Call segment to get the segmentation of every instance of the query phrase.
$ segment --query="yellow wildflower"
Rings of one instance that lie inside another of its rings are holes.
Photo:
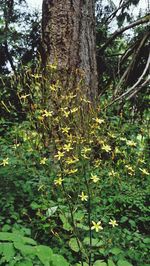
[[[96,161],[95,159],[94,165],[97,169],[100,165],[101,163],[101,160],[97,159]]]
[[[2,162],[0,165],[5,166],[9,164],[8,160],[9,162],[9,160],[8,156],[5,160],[4,158]]]
[[[65,127],[61,129],[62,131],[62,133],[68,133],[70,129],[69,127]]]
[[[64,109],[64,115],[67,119],[70,113],[70,111],[65,111]]]
[[[140,158],[139,157],[138,162],[146,164],[145,163],[145,161],[143,159]]]
[[[81,154],[83,158],[88,159],[89,159],[91,158],[84,153]]]
[[[53,157],[58,158],[56,159],[61,160],[62,157],[64,157],[64,152],[58,151],[58,154]]]
[[[40,163],[41,165],[45,165],[47,160],[47,158],[45,157],[42,159],[41,159]]]
[[[99,177],[96,175],[91,174],[91,178],[90,179],[95,183],[97,183],[99,181]]]
[[[71,113],[74,113],[78,111],[78,108],[76,107],[72,109],[71,108]]]
[[[15,149],[17,149],[18,146],[19,148],[20,144],[18,143],[16,144],[14,144],[13,147]]]
[[[79,170],[77,169],[70,169],[69,171],[68,169],[68,174],[73,174],[77,172]]]
[[[62,185],[62,182],[65,180],[63,178],[59,177],[59,178],[54,180],[54,184],[57,185]]]
[[[100,125],[101,124],[105,122],[104,119],[94,118],[96,119],[93,119],[96,123]]]
[[[70,165],[71,164],[73,164],[79,161],[80,160],[76,157],[72,157],[74,158],[68,158],[66,161],[66,163]]]
[[[111,147],[110,146],[106,144],[107,145],[103,144],[102,149],[106,151],[106,152],[110,152],[111,151]]]
[[[87,201],[88,200],[88,196],[85,194],[84,194],[83,190],[81,194],[82,195],[78,195],[81,199],[81,201]]]
[[[116,221],[117,220],[113,220],[111,218],[109,224],[113,226],[112,227],[118,226],[118,225]]]
[[[81,151],[81,153],[86,153],[91,151],[91,148],[84,147]]]
[[[145,169],[143,169],[139,168],[139,169],[142,173],[146,175],[150,175],[150,173]]]
[[[113,170],[109,172],[109,176],[110,176],[114,177],[116,174],[114,170]]]
[[[52,111],[43,110],[42,118],[43,117],[51,117],[53,113]]]
[[[92,220],[93,227],[92,225],[91,229],[97,231],[95,232],[100,232],[98,231],[103,229],[103,227],[101,225],[101,221],[97,222],[97,223],[93,221]]]
[[[27,95],[22,95],[21,94],[20,99],[24,99],[25,100],[28,96],[29,98],[30,94],[25,94]]]
[[[51,91],[56,91],[56,86],[53,84],[51,85],[50,86]]]
[[[134,172],[134,168],[133,170],[132,166],[128,165],[125,165],[125,168],[130,171],[133,172]]]
[[[127,139],[126,144],[131,147],[136,147],[137,144],[133,141],[132,140],[128,140]]]
[[[63,148],[63,150],[67,151],[68,152],[73,149],[71,146],[70,142],[69,144],[65,144]]]

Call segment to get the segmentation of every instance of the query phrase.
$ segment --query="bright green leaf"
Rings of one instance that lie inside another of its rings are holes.
[[[107,266],[107,265],[104,261],[100,260],[98,260],[94,262],[93,266]]]
[[[76,238],[71,238],[69,242],[69,245],[72,250],[76,252],[79,252],[79,248]]]
[[[125,260],[120,260],[117,262],[117,266],[134,266],[132,264]]]

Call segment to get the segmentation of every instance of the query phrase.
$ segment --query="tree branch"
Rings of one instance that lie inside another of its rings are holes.
[[[137,59],[137,57],[141,49],[147,40],[150,34],[149,32],[147,33],[146,33],[140,42],[138,47],[135,46],[136,50],[129,65],[125,72],[123,74],[115,90],[114,95],[116,95],[117,94],[119,90],[121,85],[126,78],[126,81],[128,77],[130,72],[133,68]],[[132,49],[134,50],[135,50],[135,49]]]
[[[103,52],[110,44],[112,41],[120,35],[127,30],[139,25],[146,23],[150,21],[150,15],[147,15],[147,16],[140,19],[134,22],[129,25],[118,30],[113,33],[112,35],[106,42],[99,50],[99,52]]]
[[[131,0],[128,0],[128,1],[124,3],[123,2],[122,6],[120,2],[119,7],[110,14],[105,21],[105,23],[109,23],[112,21],[108,22],[109,18],[110,19],[112,20],[120,9],[125,7],[130,1]]]
[[[150,80],[150,74],[148,77],[140,86],[136,88],[130,96],[128,96],[127,100],[129,100],[130,99],[138,93]]]
[[[150,79],[150,74],[144,83],[139,86],[141,87],[137,87],[146,73],[149,67],[150,63],[150,52],[148,58],[148,59],[144,70],[142,74],[139,78],[137,82],[134,85],[121,95],[115,99],[109,104],[105,107],[106,109],[109,105],[110,106],[114,103],[120,100],[121,100],[127,96],[127,100],[134,96],[137,92],[143,88],[149,81]]]

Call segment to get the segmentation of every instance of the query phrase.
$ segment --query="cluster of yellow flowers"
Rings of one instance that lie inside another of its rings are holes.
[[[97,231],[95,232],[99,232],[99,230],[103,230],[102,224],[101,221],[98,221],[97,223],[93,221],[92,220],[93,227],[92,225],[91,229]],[[111,218],[109,224],[113,227],[118,226],[118,222],[117,224],[116,220],[113,220]]]

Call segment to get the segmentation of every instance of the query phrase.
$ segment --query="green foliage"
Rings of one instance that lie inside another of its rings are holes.
[[[0,265],[12,265],[20,266],[23,265],[30,266],[37,264],[35,265],[54,266],[58,266],[60,265],[69,266],[68,262],[62,257],[64,256],[58,255],[53,253],[52,249],[47,246],[41,245],[37,245],[36,243],[32,238],[26,237],[19,231],[15,231],[14,233],[2,232],[0,232],[0,253],[1,257],[0,261]]]

